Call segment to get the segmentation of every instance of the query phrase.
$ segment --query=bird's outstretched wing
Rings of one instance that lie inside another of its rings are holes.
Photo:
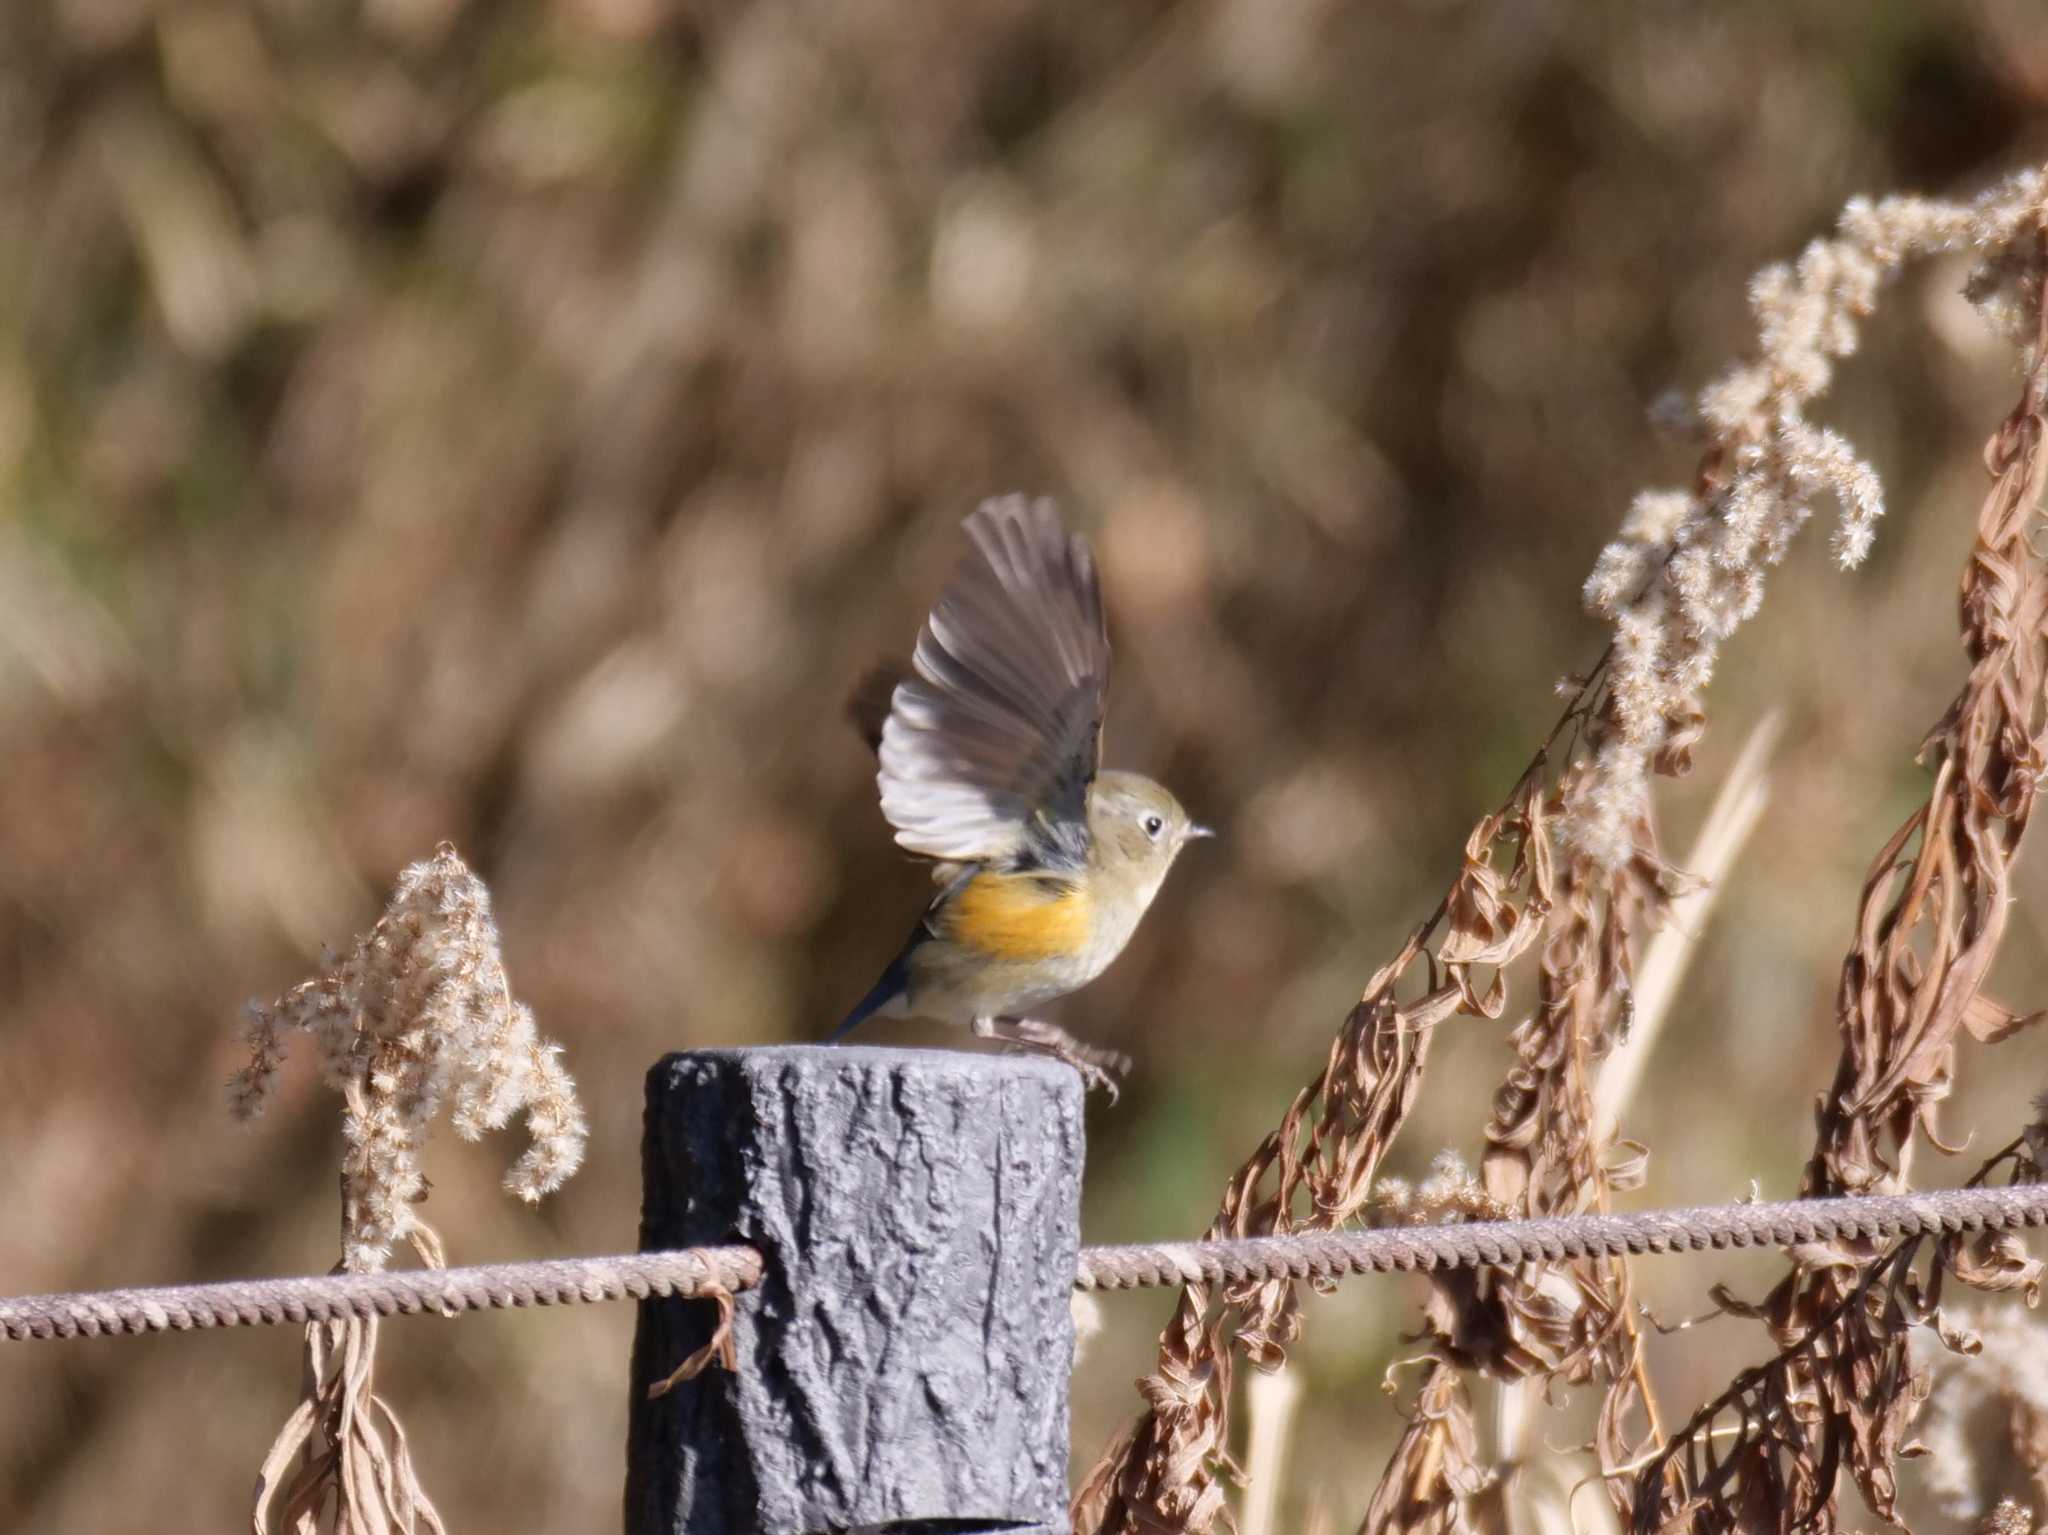
[[[1086,542],[1067,533],[1052,502],[1009,497],[984,503],[964,524],[974,547],[932,611],[916,643],[914,675],[896,686],[881,734],[879,779],[882,809],[905,848],[945,861],[1079,865],[1088,851],[1086,792],[1097,771],[1109,652],[1098,578]]]

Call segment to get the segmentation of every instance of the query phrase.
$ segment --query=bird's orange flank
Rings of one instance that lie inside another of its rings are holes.
[[[980,950],[993,958],[1012,961],[1034,961],[1064,956],[1084,949],[1089,942],[1091,901],[1085,890],[1071,881],[1048,875],[986,872],[975,875],[947,902],[944,921],[945,936],[956,943]]]

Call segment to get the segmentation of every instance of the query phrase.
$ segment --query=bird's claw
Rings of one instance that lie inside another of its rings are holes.
[[[1003,1018],[977,1021],[975,1032],[986,1037],[1000,1039],[1051,1056],[1076,1070],[1084,1081],[1084,1090],[1101,1087],[1113,1106],[1121,1096],[1118,1079],[1130,1071],[1133,1059],[1123,1052],[1095,1047],[1078,1040],[1056,1025],[1038,1020]]]
[[[1111,1105],[1117,1104],[1120,1094],[1118,1078],[1127,1073],[1131,1065],[1130,1057],[1120,1052],[1094,1049],[1085,1045],[1067,1049],[1053,1047],[1050,1053],[1079,1072],[1084,1082],[1084,1090],[1098,1087],[1105,1092]]]

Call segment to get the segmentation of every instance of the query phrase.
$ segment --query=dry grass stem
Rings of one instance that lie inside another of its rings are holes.
[[[1238,1535],[1275,1535],[1282,1527],[1279,1521],[1279,1506],[1283,1488],[1288,1445],[1301,1395],[1299,1380],[1285,1370],[1256,1374],[1247,1389],[1247,1414],[1250,1426],[1246,1465],[1249,1486]]]
[[[1614,638],[1501,808],[1472,829],[1460,872],[1437,909],[1367,984],[1318,1073],[1228,1185],[1209,1234],[1225,1238],[1413,1217],[1406,1190],[1375,1199],[1380,1165],[1418,1095],[1435,1027],[1455,1017],[1500,1020],[1509,1006],[1507,966],[1533,950],[1538,966],[1528,1009],[1507,1035],[1515,1060],[1495,1094],[1472,1206],[1537,1217],[1597,1210],[1641,1179],[1642,1151],[1619,1152],[1594,1082],[1636,1022],[1638,941],[1699,883],[1662,859],[1651,819],[1650,775],[1685,773],[1705,719],[1701,700],[1723,642],[1759,608],[1765,579],[1824,494],[1840,506],[1834,553],[1848,567],[1866,554],[1883,501],[1876,477],[1839,436],[1807,419],[1888,279],[1912,258],[1968,248],[1981,258],[1970,289],[2002,334],[2037,335],[2044,261],[2038,236],[2048,172],[2019,175],[1968,206],[1905,197],[1849,204],[1836,233],[1753,283],[1758,353],[1701,393],[1698,414],[1707,442],[1693,488],[1640,496],[1585,587],[1588,608],[1613,626]],[[1815,1192],[1887,1187],[1922,1116],[1946,1089],[1948,1041],[1968,1017],[1991,1032],[2016,1020],[1989,1018],[1976,992],[2002,923],[2005,875],[2037,773],[2040,602],[2032,594],[2024,532],[2039,490],[2037,388],[1992,445],[1995,490],[1963,597],[1975,673],[1934,744],[1942,759],[1931,804],[1879,860],[1861,947],[1844,976],[1845,1062],[1810,1186]],[[1435,1277],[1424,1321],[1430,1369],[1361,1530],[1473,1529],[1491,1475],[1478,1459],[1465,1373],[1603,1387],[1593,1449],[1617,1512],[1693,1511],[1698,1465],[1660,1452],[1666,1434],[1644,1370],[1627,1265],[1598,1260]],[[1225,1517],[1234,1357],[1275,1370],[1301,1329],[1296,1285],[1187,1286],[1142,1389],[1147,1405],[1085,1478],[1073,1510],[1081,1532],[1206,1531]],[[1782,1310],[1783,1339],[1803,1338],[1869,1275],[1846,1254],[1841,1269],[1812,1261],[1813,1295]],[[1890,1517],[1888,1470],[1900,1421],[1862,1417],[1848,1448],[1867,1497]],[[1796,1486],[1759,1483],[1721,1505],[1730,1527],[1813,1503],[1828,1462],[1812,1462]],[[1836,1405],[1876,1388],[1867,1371],[1820,1389]],[[1906,861],[1901,851],[1922,826],[1933,857]],[[1934,943],[1916,950],[1910,932],[1925,921]],[[1876,1397],[1901,1402],[1894,1371]],[[1644,1488],[1622,1470],[1648,1465]]]
[[[1782,716],[1772,712],[1754,728],[1722,786],[1683,866],[1697,883],[1671,897],[1660,926],[1645,948],[1636,977],[1634,1014],[1628,1034],[1601,1066],[1594,1089],[1594,1115],[1603,1137],[1612,1140],[1661,1034],[1669,1010],[1726,878],[1758,823],[1769,797],[1768,764],[1782,726]]]

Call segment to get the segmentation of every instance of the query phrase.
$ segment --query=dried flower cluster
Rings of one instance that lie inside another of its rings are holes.
[[[1881,286],[1910,259],[1969,248],[1987,253],[1969,287],[1995,328],[2008,335],[2032,332],[2041,259],[2030,232],[2048,185],[2048,173],[2030,170],[1966,207],[1905,196],[1849,203],[1834,239],[1813,242],[1793,265],[1769,267],[1754,279],[1749,297],[1759,328],[1759,353],[1700,392],[1697,412],[1711,442],[1695,489],[1646,492],[1634,502],[1616,540],[1603,550],[1584,589],[1588,611],[1613,625],[1611,725],[1599,733],[1591,791],[1567,818],[1568,839],[1610,868],[1631,857],[1634,827],[1648,811],[1650,773],[1680,761],[1701,720],[1700,700],[1722,645],[1761,605],[1766,571],[1780,562],[1821,495],[1840,506],[1833,547],[1839,565],[1853,568],[1867,555],[1884,502],[1877,475],[1836,432],[1811,424],[1805,412],[1831,382],[1834,361],[1855,351],[1858,323],[1872,311]]]
[[[382,1268],[395,1241],[408,1240],[429,1266],[443,1266],[439,1240],[415,1212],[427,1193],[420,1158],[430,1127],[445,1107],[459,1135],[474,1140],[524,1111],[531,1144],[505,1177],[507,1191],[533,1202],[560,1186],[581,1163],[587,1129],[558,1047],[538,1036],[531,1010],[511,997],[487,889],[446,842],[432,858],[405,869],[382,916],[343,959],[328,952],[318,973],[269,1005],[249,1004],[242,1024],[251,1062],[229,1084],[230,1109],[244,1120],[260,1116],[275,1093],[290,1029],[314,1036],[324,1080],[343,1095],[342,1269],[360,1273]],[[253,1523],[258,1535],[274,1528],[310,1535],[321,1529],[441,1532],[443,1526],[415,1473],[401,1424],[372,1386],[377,1330],[374,1319],[307,1325],[301,1400],[273,1443],[257,1482]]]
[[[1473,1207],[1539,1216],[1597,1209],[1640,1179],[1644,1153],[1606,1142],[1591,1105],[1594,1073],[1629,1025],[1637,938],[1684,880],[1659,857],[1650,813],[1649,774],[1683,772],[1704,719],[1700,700],[1722,642],[1759,607],[1764,581],[1823,493],[1840,503],[1836,558],[1851,566],[1865,555],[1883,500],[1875,475],[1837,435],[1805,419],[1887,279],[1909,258],[1975,246],[1983,260],[1970,288],[2002,333],[2040,323],[2046,172],[2017,177],[1968,208],[1904,198],[1849,206],[1836,237],[1759,276],[1751,295],[1761,331],[1758,356],[1702,393],[1699,410],[1709,439],[1695,490],[1641,496],[1586,587],[1587,604],[1616,628],[1607,656],[1573,687],[1565,714],[1502,808],[1476,826],[1445,901],[1366,987],[1319,1073],[1228,1187],[1211,1236],[1242,1236]],[[1431,1369],[1361,1530],[1470,1530],[1487,1484],[1463,1372],[1605,1384],[1594,1446],[1610,1498],[1640,1529],[1785,1527],[1833,1518],[1833,1468],[1844,1456],[1874,1508],[1892,1518],[1890,1469],[1921,1391],[1902,1351],[1913,1327],[1943,1324],[1937,1300],[1944,1272],[1983,1288],[2028,1288],[2039,1276],[2015,1242],[1937,1242],[1923,1276],[1915,1243],[1887,1253],[1810,1254],[1768,1314],[1782,1350],[1667,1444],[1643,1365],[1625,1262],[1533,1265],[1523,1272],[1437,1277],[1424,1321]],[[1846,1054],[1809,1186],[1818,1193],[1902,1185],[1905,1148],[1946,1089],[1955,1027],[1999,1038],[2024,1022],[1987,1005],[1976,992],[2001,928],[2006,876],[2042,765],[2033,758],[2048,706],[2026,522],[2040,493],[2038,387],[1993,444],[1994,490],[1965,588],[1966,641],[1977,670],[1940,733],[1942,765],[1929,807],[1881,856],[1842,991]],[[1144,1392],[1148,1404],[1083,1482],[1073,1513],[1082,1532],[1207,1531],[1225,1516],[1233,1353],[1276,1369],[1301,1328],[1297,1288],[1273,1283],[1185,1289]],[[1533,1008],[1511,1034],[1516,1060],[1496,1094],[1479,1188],[1441,1168],[1428,1198],[1374,1179],[1419,1090],[1434,1027],[1452,1017],[1501,1018],[1508,1002],[1505,967],[1541,943]],[[1935,857],[1903,857],[1915,830]],[[1737,1450],[1714,1448],[1732,1414]]]
[[[404,870],[384,914],[343,959],[327,953],[319,973],[266,1006],[251,1002],[242,1023],[251,1063],[229,1084],[230,1108],[243,1119],[261,1114],[275,1090],[289,1029],[314,1036],[323,1079],[344,1096],[344,1267],[356,1272],[380,1268],[395,1242],[423,1238],[416,1207],[426,1195],[420,1155],[433,1122],[445,1108],[458,1135],[474,1141],[524,1111],[531,1144],[504,1178],[507,1191],[531,1203],[558,1188],[579,1167],[588,1131],[558,1047],[538,1035],[530,1008],[511,997],[487,889],[445,842],[432,858]]]
[[[1461,1220],[1497,1220],[1513,1218],[1514,1210],[1489,1194],[1457,1151],[1446,1148],[1433,1159],[1429,1176],[1418,1186],[1395,1176],[1383,1179],[1373,1189],[1369,1215],[1372,1224],[1380,1226],[1420,1225]]]

